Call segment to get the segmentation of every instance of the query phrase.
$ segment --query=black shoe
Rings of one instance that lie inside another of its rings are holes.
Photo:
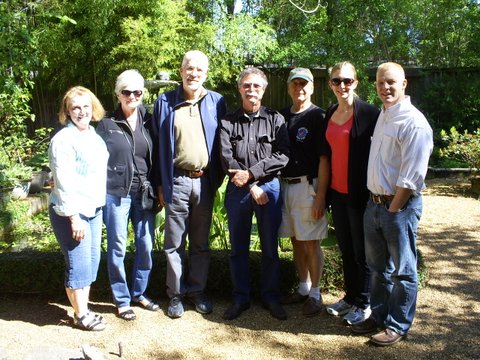
[[[309,296],[310,295],[302,295],[295,291],[295,292],[287,294],[282,296],[280,302],[284,305],[288,305],[292,304],[301,303],[307,300]]]
[[[353,332],[357,334],[366,334],[375,331],[377,331],[378,327],[378,325],[373,316],[371,316],[362,322],[351,326],[352,333]]]
[[[181,297],[178,295],[174,295],[170,300],[168,307],[167,315],[171,318],[180,318],[184,313],[184,309]]]
[[[274,303],[263,303],[264,307],[269,310],[270,314],[275,318],[279,320],[286,320],[287,318],[287,314],[283,308],[281,304],[272,302]]]
[[[213,306],[204,293],[189,293],[191,294],[186,294],[185,298],[191,303],[195,306],[196,311],[202,314],[208,314],[212,312],[213,310]]]
[[[308,299],[304,302],[302,310],[303,315],[307,317],[312,317],[320,313],[323,307],[321,298],[318,300],[312,297],[308,297]]]
[[[236,318],[241,315],[242,312],[250,308],[250,303],[248,302],[246,303],[241,303],[243,304],[237,303],[233,303],[227,308],[222,317],[225,320],[232,320]]]

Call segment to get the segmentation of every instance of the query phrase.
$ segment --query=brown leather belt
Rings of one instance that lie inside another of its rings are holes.
[[[394,197],[394,195],[379,195],[373,194],[371,193],[370,197],[373,203],[379,205],[383,204],[384,205],[389,205],[393,199]]]
[[[204,171],[202,170],[186,170],[177,168],[175,171],[175,173],[182,176],[186,176],[192,178],[197,178],[201,177],[204,173]]]

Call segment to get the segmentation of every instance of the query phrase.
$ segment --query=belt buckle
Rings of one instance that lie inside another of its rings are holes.
[[[187,172],[187,176],[191,178],[197,178],[202,176],[203,175],[203,171],[201,170],[188,170]]]
[[[371,197],[373,203],[377,205],[383,204],[382,197],[383,196],[379,195],[372,194]]]
[[[294,178],[281,178],[283,179],[281,180],[287,184],[298,184],[302,182],[302,178],[300,177],[296,177]]]

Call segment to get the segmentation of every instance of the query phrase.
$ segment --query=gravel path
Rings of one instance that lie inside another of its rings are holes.
[[[87,344],[96,347],[106,359],[355,359],[480,359],[480,290],[479,286],[480,260],[480,202],[464,192],[467,185],[463,182],[442,180],[442,182],[432,181],[424,197],[424,212],[420,225],[418,243],[428,268],[428,285],[419,292],[417,317],[407,339],[390,348],[379,348],[367,345],[365,336],[353,336],[340,320],[323,313],[315,318],[307,319],[300,315],[301,306],[288,306],[289,320],[281,322],[273,319],[257,304],[233,322],[225,323],[220,317],[228,303],[222,299],[215,303],[214,313],[204,317],[191,309],[179,320],[170,320],[163,311],[167,306],[165,298],[160,302],[162,311],[155,314],[138,308],[136,321],[128,323],[114,317],[114,308],[110,303],[94,302],[94,310],[104,315],[109,323],[107,329],[100,333],[92,333],[70,328],[68,321],[71,311],[64,298],[45,300],[34,298],[13,299],[9,297],[0,298],[0,360],[7,359],[83,359],[80,346]],[[338,297],[328,294],[324,298],[325,303],[334,302]],[[122,342],[123,354],[119,358],[118,342]]]

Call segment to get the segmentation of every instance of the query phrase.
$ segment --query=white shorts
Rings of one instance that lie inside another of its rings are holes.
[[[311,185],[306,176],[302,176],[300,182],[295,184],[291,184],[281,181],[281,193],[283,201],[282,212],[282,221],[279,230],[279,237],[294,237],[298,240],[319,240],[327,238],[328,222],[325,214],[321,219],[317,220],[312,217],[312,208],[316,194],[317,182],[317,178],[313,179],[313,183]]]

